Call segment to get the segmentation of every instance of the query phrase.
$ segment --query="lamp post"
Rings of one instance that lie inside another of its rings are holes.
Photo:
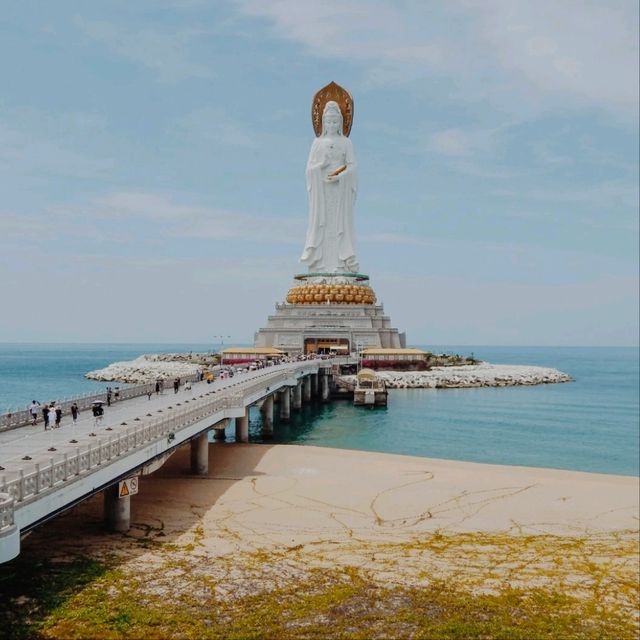
[[[230,340],[230,336],[220,335],[214,335],[213,337],[215,340],[220,339],[220,366],[222,366],[223,362],[223,358],[224,342],[225,338]]]

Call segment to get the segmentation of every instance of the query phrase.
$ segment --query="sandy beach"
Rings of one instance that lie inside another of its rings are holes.
[[[182,601],[188,593],[192,606],[211,607],[211,599],[238,598],[330,588],[366,578],[370,590],[426,589],[435,584],[451,584],[474,597],[499,597],[508,590],[544,589],[592,606],[597,601],[631,621],[637,610],[638,515],[638,478],[545,469],[490,465],[356,451],[287,445],[219,444],[210,447],[210,473],[202,477],[188,476],[189,450],[182,447],[157,473],[141,478],[139,494],[132,499],[132,530],[125,535],[104,532],[100,495],[38,529],[24,540],[22,556],[44,558],[55,566],[88,557],[111,568],[109,573],[85,588],[69,602],[72,608],[94,607],[106,588],[111,608],[135,593],[136,605],[158,613],[166,629],[178,624],[162,606],[165,601]],[[47,638],[73,635],[72,621],[53,616]]]

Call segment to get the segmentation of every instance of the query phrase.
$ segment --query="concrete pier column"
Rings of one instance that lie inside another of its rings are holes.
[[[329,381],[330,383],[329,375],[325,372],[320,376],[321,396],[322,401],[325,402],[329,401],[330,392],[330,388]]]
[[[224,441],[226,436],[225,431],[229,423],[229,419],[224,419],[217,423],[213,426],[214,432],[214,439]]]
[[[248,442],[249,438],[249,434],[248,427],[249,423],[248,416],[248,408],[243,417],[237,417],[235,420],[235,436],[236,442]]]
[[[300,411],[302,404],[302,384],[299,380],[297,384],[293,389],[293,408]]]
[[[319,374],[315,373],[310,375],[311,395],[315,398],[317,398],[319,394],[319,387],[318,380]]]
[[[291,393],[288,387],[285,387],[280,393],[280,419],[287,422],[290,418],[290,401]]]
[[[308,375],[304,377],[303,388],[303,400],[306,404],[311,401],[311,383],[310,376]]]
[[[262,421],[262,431],[263,435],[271,435],[273,432],[273,395],[269,395],[263,402],[261,409]]]
[[[127,532],[130,528],[130,495],[119,499],[119,484],[115,483],[105,489],[103,493],[104,499],[104,516],[106,528],[111,531],[120,532]]]
[[[206,475],[208,472],[208,455],[209,451],[208,436],[208,432],[206,431],[191,439],[190,445],[191,449],[190,453],[191,465],[191,473],[195,475]]]

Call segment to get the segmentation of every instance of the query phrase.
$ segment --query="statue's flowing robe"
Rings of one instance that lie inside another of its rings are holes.
[[[354,206],[357,188],[356,164],[351,139],[344,137],[345,149],[344,157],[327,167],[321,168],[325,155],[323,139],[319,136],[312,144],[306,169],[306,180],[309,202],[309,219],[306,239],[301,261],[308,265],[310,271],[333,273],[347,271],[357,271],[358,267],[355,251],[354,232]],[[345,164],[347,169],[341,173],[336,183],[327,183],[325,179],[330,172]],[[335,189],[333,197],[327,197],[328,189]],[[329,242],[337,242],[337,248],[328,246]],[[328,233],[329,228],[337,232],[337,237],[333,238],[333,232]]]

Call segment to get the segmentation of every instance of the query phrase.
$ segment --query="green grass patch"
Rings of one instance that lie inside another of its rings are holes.
[[[40,627],[49,614],[59,608],[85,586],[93,582],[104,574],[106,567],[101,563],[85,557],[76,557],[54,562],[48,559],[37,558],[27,555],[21,555],[15,560],[0,567],[0,638],[15,640],[37,637]]]
[[[22,639],[31,638],[119,640],[174,638],[246,640],[268,638],[283,640],[338,638],[352,640],[379,638],[518,640],[635,640],[638,636],[637,537],[629,534],[567,538],[551,536],[510,536],[503,534],[435,534],[397,543],[349,542],[338,548],[299,545],[273,551],[262,549],[215,558],[192,553],[201,543],[183,545],[168,543],[155,546],[151,563],[130,556],[126,564],[114,557],[105,563],[77,556],[55,560],[47,559],[48,549],[36,547],[0,569],[0,638]]]
[[[589,598],[579,599],[549,590],[535,589],[527,591],[506,587],[494,594],[473,594],[449,582],[435,581],[425,586],[385,586],[373,581],[365,573],[355,569],[337,570],[312,570],[306,579],[295,581],[283,588],[242,597],[218,597],[213,590],[195,593],[194,588],[150,596],[142,589],[144,577],[120,577],[121,584],[110,574],[100,576],[74,596],[59,603],[38,628],[44,638],[146,639],[165,638],[226,638],[233,640],[268,638],[287,640],[327,637],[354,640],[377,638],[467,639],[471,638],[515,640],[556,639],[630,640],[637,637],[637,628],[628,617]],[[191,587],[197,586],[198,579],[193,577]]]

